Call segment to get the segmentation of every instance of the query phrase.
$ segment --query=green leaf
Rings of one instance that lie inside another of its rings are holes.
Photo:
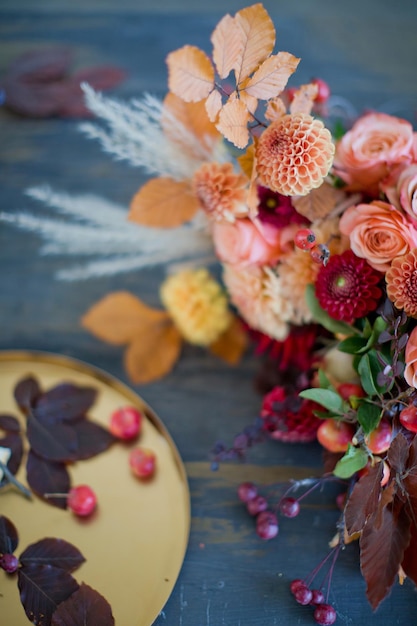
[[[317,403],[331,411],[337,414],[343,414],[344,402],[340,395],[334,391],[327,389],[316,388],[312,388],[303,391],[299,393],[300,397],[311,400]]]
[[[367,344],[367,340],[362,337],[356,336],[351,336],[340,342],[337,347],[341,352],[352,354],[356,354],[360,352]]]
[[[319,303],[315,295],[315,288],[313,284],[309,284],[306,289],[305,296],[307,305],[315,321],[331,332],[335,334],[351,335],[359,332],[359,331],[347,323],[336,320],[321,308]]]
[[[320,388],[326,389],[330,389],[334,391],[335,391],[335,388],[330,381],[324,371],[320,368],[318,370],[318,376]]]
[[[346,479],[365,467],[368,461],[368,455],[365,450],[349,445],[348,449],[344,456],[338,461],[333,471],[334,475],[342,479]]]
[[[366,401],[362,401],[358,408],[357,415],[358,421],[366,435],[373,431],[378,425],[380,421],[382,413],[382,409],[374,404],[372,404]]]
[[[380,395],[386,391],[386,386],[380,386],[377,382],[377,377],[379,373],[383,371],[383,366],[379,361],[375,350],[371,350],[362,356],[358,364],[358,370],[361,380],[362,387],[369,396]]]

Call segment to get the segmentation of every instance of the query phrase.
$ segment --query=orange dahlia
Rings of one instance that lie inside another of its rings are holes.
[[[414,248],[406,254],[398,257],[393,260],[391,265],[386,274],[387,290],[388,297],[398,309],[404,310],[406,314],[412,317],[417,317],[417,248]]]
[[[248,180],[244,175],[235,173],[231,163],[221,163],[212,162],[203,164],[195,173],[193,179],[193,188],[201,206],[208,216],[213,219],[220,220],[234,221],[235,217],[242,217],[248,214],[248,209],[245,202],[246,198],[246,188],[248,184]]]
[[[306,114],[299,113],[285,115],[271,124],[261,135],[256,148],[257,168],[260,182],[274,191],[286,195],[305,195],[312,189],[320,186],[324,178],[328,173],[332,164],[335,149],[330,132],[324,126],[322,122]]]

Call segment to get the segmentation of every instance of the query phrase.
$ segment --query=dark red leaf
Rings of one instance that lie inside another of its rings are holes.
[[[1,429],[7,432],[11,432],[16,433],[20,432],[20,424],[17,418],[11,415],[7,414],[0,414],[0,429]]]
[[[39,420],[45,423],[54,423],[78,419],[86,414],[96,400],[97,394],[97,390],[90,387],[80,387],[71,383],[62,383],[41,394],[37,400],[33,412],[34,416]]]
[[[27,437],[31,447],[38,455],[50,461],[59,461],[66,462],[75,460],[77,456],[77,437],[72,427],[64,423],[50,424],[44,424],[33,417],[29,416],[27,422]]]
[[[62,569],[48,565],[38,565],[28,564],[18,569],[18,584],[21,601],[28,619],[35,624],[39,626],[49,626],[53,614],[61,602],[65,600],[79,588],[78,584],[71,574]]]
[[[11,449],[11,456],[7,464],[7,468],[9,469],[12,474],[16,474],[20,466],[23,454],[23,444],[21,436],[17,433],[12,432],[7,434],[4,438],[0,439],[0,446]]]
[[[33,50],[26,52],[13,60],[8,69],[7,76],[27,82],[40,83],[46,83],[60,79],[64,76],[71,62],[72,55],[70,49],[62,46],[39,50]]]
[[[74,546],[68,542],[62,539],[50,538],[45,538],[30,545],[24,550],[20,556],[20,561],[22,565],[52,565],[57,568],[60,568],[68,572],[73,572],[86,560],[79,550]]]
[[[362,530],[370,516],[374,515],[376,510],[381,491],[381,487],[380,482],[382,477],[383,467],[383,463],[378,463],[365,475],[361,477],[355,485],[345,507],[345,522],[348,535],[351,535]]]
[[[29,451],[26,468],[27,472],[27,480],[32,491],[41,497],[48,493],[59,493],[66,494],[69,492],[71,484],[69,473],[64,463],[52,462],[46,460],[36,455],[33,451]],[[61,509],[67,509],[66,498],[63,497],[59,498],[48,498],[47,502]]]
[[[76,434],[78,447],[77,460],[82,460],[90,458],[107,450],[117,439],[106,429],[100,425],[90,420],[80,420],[72,424],[72,425]]]
[[[403,506],[398,515],[394,515],[390,508],[384,507],[381,517],[381,523],[378,528],[370,522],[364,526],[360,539],[360,560],[361,570],[367,585],[366,595],[374,611],[383,599],[387,596],[395,580],[406,549],[410,541],[410,522]]]
[[[414,438],[409,448],[409,454],[406,467],[402,481],[402,485],[406,492],[406,507],[412,523],[413,532],[417,534],[417,438]],[[417,553],[416,555],[416,561],[417,559]]]
[[[51,626],[89,626],[113,626],[115,622],[110,605],[104,597],[86,584],[82,583],[77,591],[67,600],[61,603],[52,617]]]
[[[79,86],[83,81],[87,83],[96,90],[100,91],[112,88],[121,82],[126,78],[126,73],[120,68],[112,66],[101,66],[99,67],[85,68],[73,74],[70,79],[73,84]]]
[[[411,525],[411,539],[409,545],[405,551],[404,556],[402,563],[403,570],[410,579],[417,585],[417,532],[415,528]]]
[[[17,530],[13,523],[5,516],[0,516],[0,553],[5,554],[12,554],[16,549],[18,545],[18,535]]]
[[[399,433],[392,442],[388,451],[387,461],[391,469],[395,471],[396,473],[401,474],[404,472],[405,465],[409,454],[409,444],[407,440],[402,433]]]
[[[34,377],[30,376],[23,379],[18,382],[14,390],[14,396],[17,404],[24,414],[29,414],[37,399],[41,392],[38,382]]]

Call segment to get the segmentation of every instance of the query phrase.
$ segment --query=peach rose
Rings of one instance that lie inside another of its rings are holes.
[[[213,223],[212,233],[214,244],[217,255],[221,261],[234,265],[237,264],[241,266],[272,264],[276,262],[281,254],[280,231],[271,224],[265,223],[255,223],[249,219],[244,218],[236,220],[234,223],[223,221]]]
[[[417,388],[417,327],[411,331],[406,347],[405,354],[405,366],[404,377],[408,385],[411,387]]]
[[[413,159],[414,144],[415,140],[412,126],[408,121],[383,113],[369,113],[360,118],[336,145],[336,152],[334,162],[334,171],[342,180],[346,182],[352,191],[364,191],[374,196],[378,195],[378,183],[387,176],[391,167],[400,163],[410,163]]]
[[[417,163],[412,163],[399,171],[395,170],[381,186],[389,201],[398,208],[404,210],[412,219],[417,220]]]
[[[365,258],[371,266],[382,272],[386,272],[389,268],[393,259],[398,256],[405,254],[412,248],[417,247],[417,231],[401,212],[392,205],[381,201],[375,201],[370,204],[361,204],[348,208],[340,219],[340,231],[349,237],[351,249],[358,257]]]

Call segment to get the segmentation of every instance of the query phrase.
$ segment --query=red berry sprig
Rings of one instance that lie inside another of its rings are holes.
[[[294,242],[295,246],[304,251],[308,251],[312,259],[315,263],[326,265],[330,257],[330,252],[328,246],[323,243],[317,243],[316,236],[312,230],[308,228],[302,228],[295,233]]]
[[[67,507],[77,516],[82,517],[87,517],[93,513],[97,506],[97,497],[92,488],[87,485],[83,484],[71,488],[68,493],[47,493],[43,494],[44,499],[53,498],[66,498]]]

